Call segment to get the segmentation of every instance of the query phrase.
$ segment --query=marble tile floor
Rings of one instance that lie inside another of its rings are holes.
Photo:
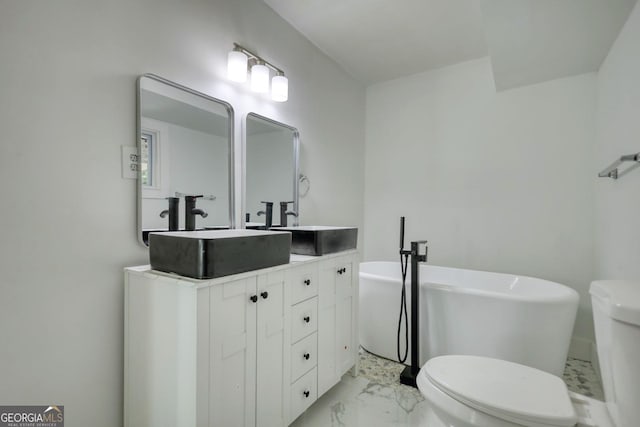
[[[426,415],[424,399],[418,390],[399,383],[398,376],[403,368],[401,364],[375,356],[360,350],[360,370],[358,376],[345,375],[339,383],[322,397],[294,422],[293,427],[412,427],[426,427]],[[601,385],[598,377],[590,363],[576,359],[568,359],[565,370],[564,379],[570,390],[602,400],[603,396]]]
[[[580,394],[600,400],[604,400],[604,394],[601,381],[598,375],[592,366],[591,362],[572,358],[568,358],[563,375],[563,379],[567,385],[569,390]]]

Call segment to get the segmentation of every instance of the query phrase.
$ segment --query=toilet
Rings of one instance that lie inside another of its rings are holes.
[[[427,403],[427,427],[571,427],[640,427],[640,282],[607,280],[592,282],[590,289],[593,309],[597,348],[605,395],[605,402],[568,391],[561,378],[537,369],[511,362],[479,356],[451,355],[432,358],[422,368],[417,377],[417,384]]]

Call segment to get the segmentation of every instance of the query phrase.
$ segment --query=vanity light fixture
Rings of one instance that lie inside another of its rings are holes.
[[[234,50],[230,51],[228,55],[228,59],[227,74],[229,79],[236,82],[245,82],[247,79],[247,67],[248,59],[247,55],[240,50],[234,47]]]
[[[283,70],[277,67],[238,44],[234,42],[234,49],[228,53],[228,78],[233,81],[240,82],[246,82],[248,70],[250,70],[250,83],[252,91],[259,93],[265,93],[269,92],[269,85],[270,70],[272,70],[275,74],[271,81],[271,96],[273,101],[280,102],[284,102],[288,100],[288,80]]]
[[[253,92],[260,93],[267,93],[269,90],[269,68],[258,60],[256,63],[251,66],[251,88]]]
[[[271,91],[272,99],[277,102],[286,102],[288,99],[288,79],[283,75],[285,74],[278,72],[272,79],[272,89]]]

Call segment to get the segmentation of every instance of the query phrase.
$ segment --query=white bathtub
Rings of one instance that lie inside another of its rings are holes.
[[[577,292],[561,284],[535,278],[488,272],[441,267],[423,264],[420,267],[420,366],[432,357],[448,354],[482,355],[515,362],[530,366],[561,376],[568,351],[579,299]],[[366,262],[360,264],[360,324],[360,343],[367,351],[397,361],[396,339],[401,293],[400,262]],[[407,307],[409,322],[411,318],[410,295],[410,265],[407,280]],[[411,362],[410,351],[406,363]]]

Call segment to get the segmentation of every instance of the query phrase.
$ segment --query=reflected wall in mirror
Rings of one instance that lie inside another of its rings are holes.
[[[280,225],[280,202],[291,202],[285,211],[290,213],[286,216],[288,225],[298,225],[298,161],[299,137],[297,129],[254,113],[249,113],[246,118],[245,135],[245,197],[244,212],[250,216],[246,224],[247,228],[251,228],[264,226],[266,222],[265,214],[258,216],[257,212],[266,211],[264,202],[273,202],[272,226]]]
[[[196,199],[197,209],[202,210],[195,217],[196,229],[233,228],[233,191],[231,175],[232,153],[233,113],[231,105],[188,88],[151,74],[145,74],[138,79],[138,139],[139,143],[138,222],[139,238],[146,246],[148,231],[167,231],[174,220],[173,227],[184,231],[186,225],[186,197],[191,196],[203,196]],[[177,214],[169,209],[170,199],[178,203]]]

